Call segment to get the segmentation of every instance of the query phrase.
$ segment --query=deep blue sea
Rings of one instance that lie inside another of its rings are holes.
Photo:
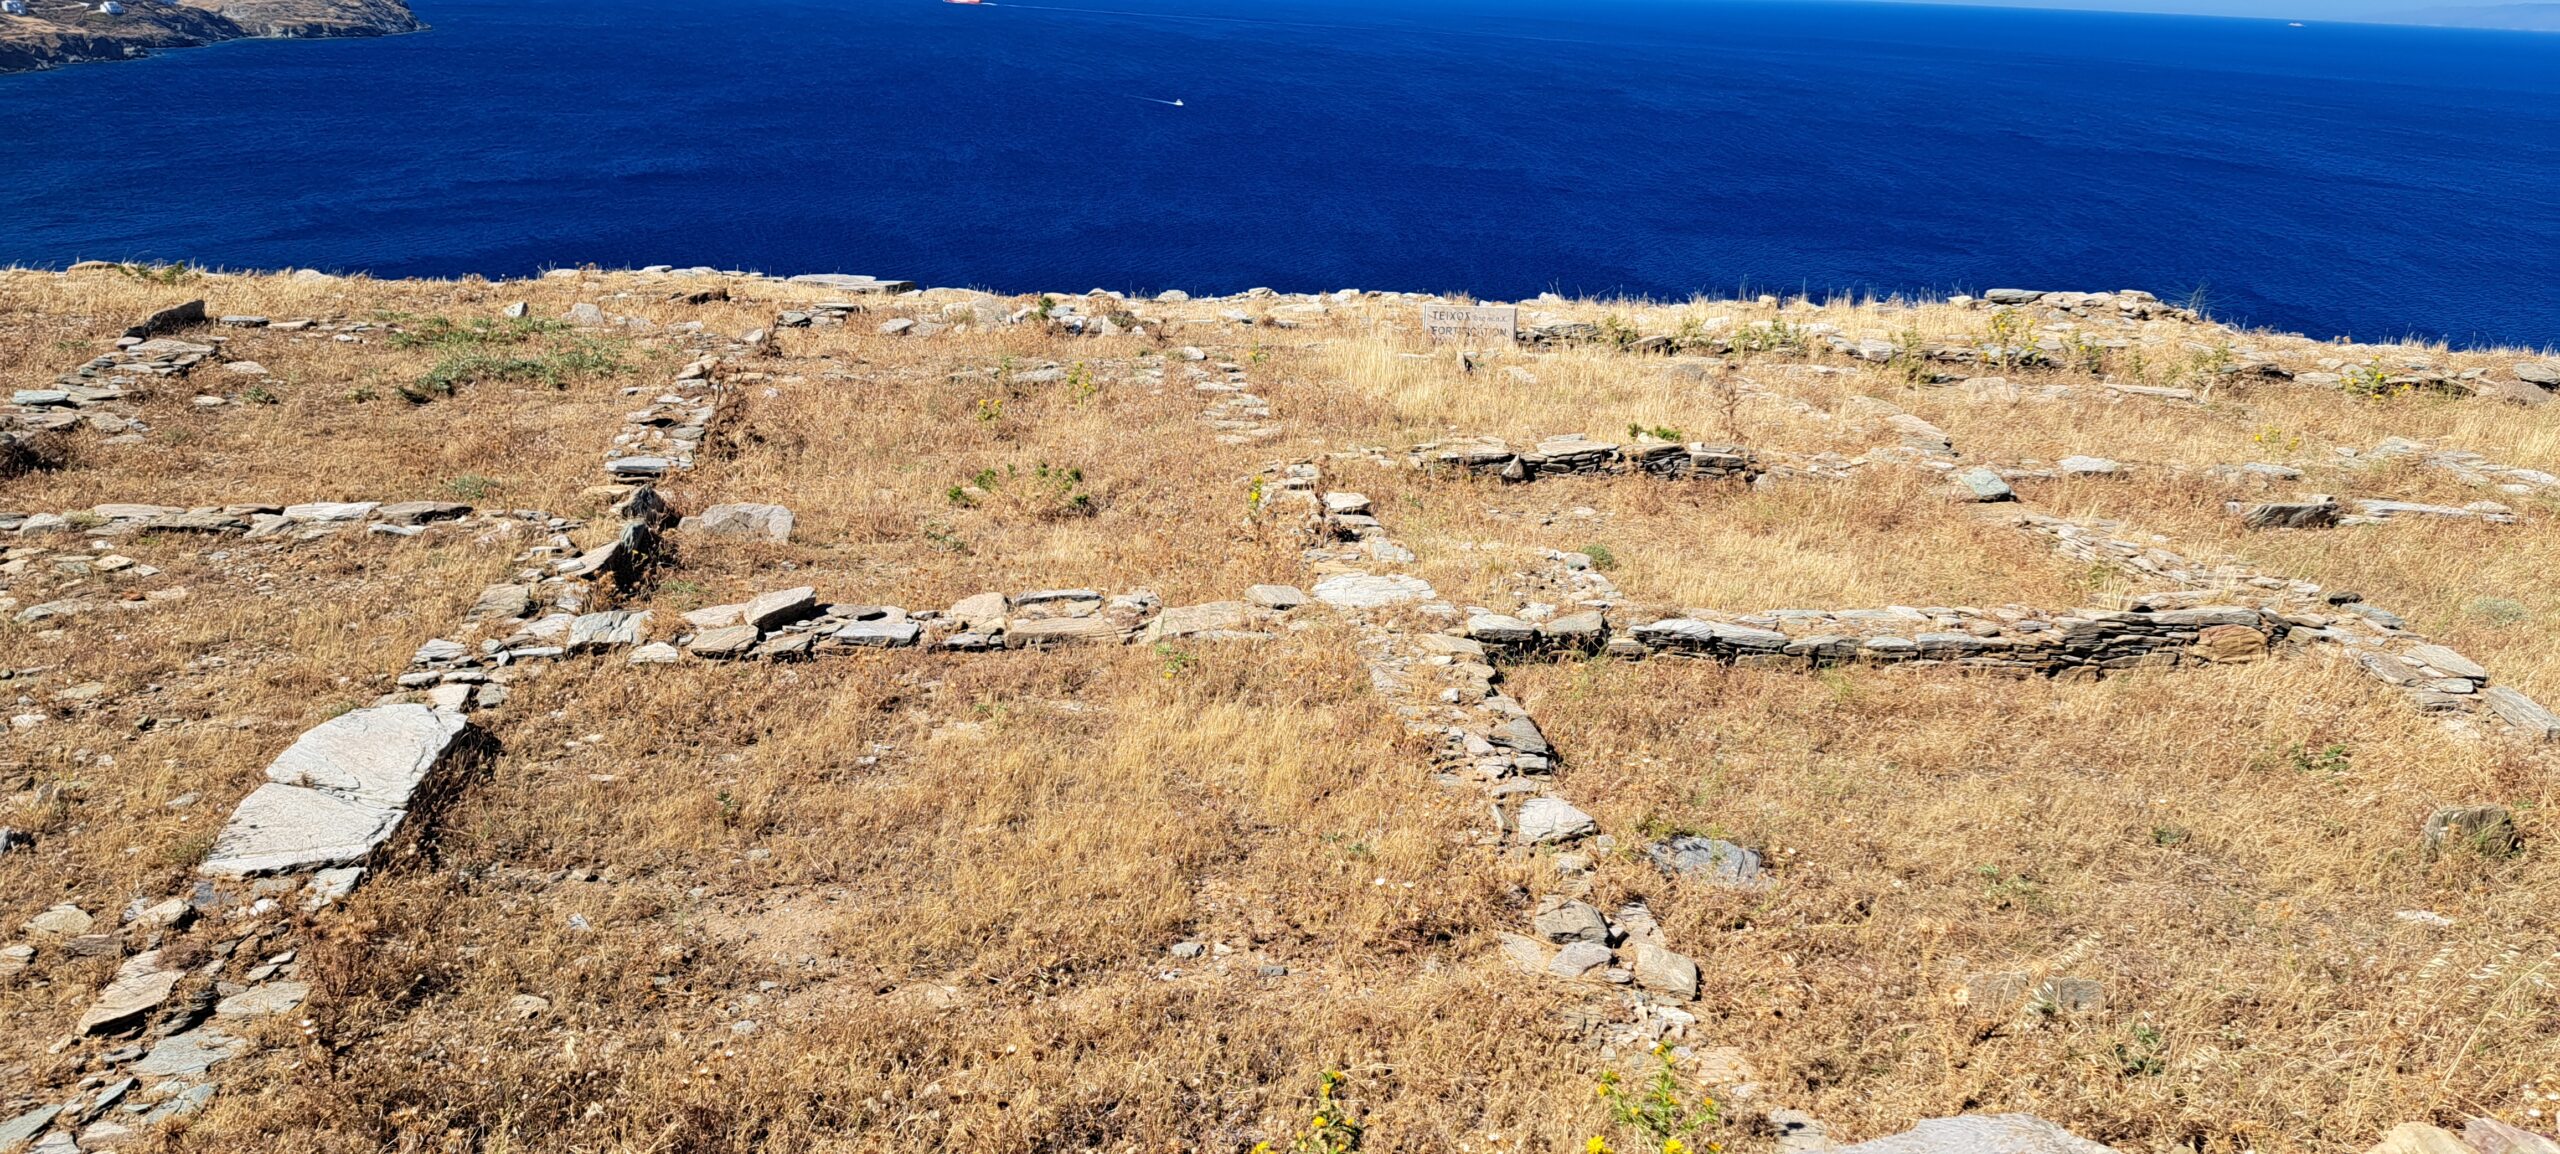
[[[371,41],[241,43],[0,80],[0,262],[57,266],[88,257],[420,274],[521,274],[558,265],[704,264],[779,272],[845,271],[1006,290],[1415,288],[1511,299],[1544,291],[1681,297],[1697,290],[1965,291],[1990,287],[2141,288],[2179,299],[2200,288],[2220,316],[2316,334],[2560,345],[2560,36],[2239,20],[1770,0],[1074,0],[969,7],[915,0],[414,0],[432,33]]]

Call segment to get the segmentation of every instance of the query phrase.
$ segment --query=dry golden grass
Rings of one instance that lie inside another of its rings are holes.
[[[1174,677],[1147,651],[967,660],[865,660],[784,670],[703,666],[672,672],[601,668],[547,682],[525,703],[492,776],[442,819],[435,866],[383,878],[320,931],[318,1041],[283,1048],[185,1137],[184,1148],[557,1150],[1232,1149],[1291,1126],[1320,1068],[1348,1067],[1380,1149],[1446,1150],[1470,1134],[1529,1126],[1555,1143],[1587,1119],[1589,1057],[1561,1044],[1547,1001],[1489,963],[1483,931],[1509,902],[1492,875],[1463,867],[1464,807],[1381,768],[1412,762],[1340,651],[1206,650]],[[1233,955],[1181,962],[1165,949],[1187,939],[1231,945]],[[527,992],[550,1000],[547,1013],[518,1022],[507,1003]]]
[[[503,752],[433,823],[425,855],[381,870],[341,909],[268,928],[304,949],[312,1031],[273,1021],[207,1112],[139,1148],[230,1151],[1241,1150],[1298,1122],[1319,1069],[1345,1067],[1377,1151],[1573,1150],[1597,1124],[1596,991],[1505,971],[1493,944],[1556,879],[1545,859],[1481,848],[1481,803],[1444,790],[1331,624],[1267,642],[964,657],[907,652],[779,666],[568,664],[482,718]],[[1673,885],[1627,854],[1602,858],[1594,901],[1643,897],[1707,976],[1692,1045],[1739,1047],[1759,1086],[1732,1114],[1797,1105],[1857,1139],[1955,1110],[2033,1110],[2130,1151],[2359,1151],[2389,1122],[2478,1111],[2534,1126],[2521,1093],[2560,1077],[2550,997],[2550,752],[2459,735],[2322,659],[2065,685],[1866,671],[1795,677],[1672,663],[1532,667],[1511,680],[1563,754],[1562,789],[1629,848],[1664,830],[1718,831],[1769,851],[1782,881],[1763,895]],[[2031,506],[2168,533],[2175,549],[2357,590],[2546,701],[2560,699],[2549,500],[2481,492],[2412,465],[2341,468],[2336,450],[2399,435],[2560,473],[2560,410],[2226,382],[2203,405],[2105,395],[2086,370],[2006,372],[2020,387],[2075,386],[2062,402],[1987,403],[1822,353],[1679,364],[1597,348],[1489,356],[1472,375],[1418,343],[1403,301],[1144,305],[1148,335],[1074,340],[1024,326],[891,339],[874,331],[886,315],[955,318],[982,298],[931,292],[777,342],[724,370],[732,413],[697,469],[664,485],[678,507],[770,500],[798,514],[789,544],[677,536],[673,563],[632,604],[674,612],[804,583],[826,600],[937,608],[985,589],[1150,588],[1178,606],[1308,577],[1285,527],[1250,515],[1248,477],[1269,462],[1467,434],[1621,436],[1630,423],[1787,454],[1864,454],[1893,440],[1854,415],[1853,397],[1876,396],[1946,428],[1968,462],[2106,455],[2140,466],[2124,479],[2019,481]],[[0,480],[0,508],[451,497],[586,517],[605,443],[700,345],[668,328],[691,320],[726,338],[832,294],[805,286],[692,280],[616,274],[497,284],[0,274],[0,385],[41,388],[150,309],[203,295],[217,313],[470,322],[524,299],[537,319],[589,300],[651,327],[535,334],[533,351],[595,343],[624,367],[400,400],[444,352],[229,329],[227,355],[266,364],[273,401],[197,410],[194,392],[247,388],[210,366],[134,406],[154,430],[141,445],[82,444],[67,469]],[[444,634],[524,543],[453,534],[289,544],[128,536],[112,546],[165,573],[71,585],[37,555],[5,592],[21,601],[185,585],[186,600],[0,632],[34,729],[0,736],[0,822],[39,834],[0,874],[0,927],[67,900],[99,913],[178,891],[216,824],[294,733],[384,691],[419,642]],[[1446,599],[1507,609],[1539,550],[1604,547],[1629,602],[1716,609],[2085,603],[2125,588],[1944,497],[1931,473],[1881,458],[1846,480],[1744,486],[1575,478],[1516,488],[1379,467],[1354,453],[1324,462],[1332,487],[1362,491]],[[2205,478],[2203,467],[2253,459],[2308,467],[2303,490],[2518,507],[2522,526],[2404,523],[2326,533],[2242,534],[2222,504],[2266,491]],[[1688,322],[1828,324],[1855,338],[1979,339],[1977,309],[1573,301],[1530,310],[1666,334]],[[66,1084],[95,1044],[52,1050],[113,965],[50,952],[0,992],[0,1084]],[[2251,346],[2288,360],[2422,356],[2453,370],[2510,363],[2511,354],[2336,348],[2155,322],[2121,331],[2151,350],[2118,378],[2194,386],[2189,339]],[[2415,829],[2433,806],[2515,806],[2529,847],[2516,861],[2418,860]],[[2104,980],[2104,1010],[2025,1020],[1953,1001],[1966,977],[2006,971]],[[1257,445],[1216,443],[1180,347],[1242,365],[1281,434]],[[1771,1143],[1738,1123],[1713,1136],[1753,1154]],[[1224,958],[1172,959],[1184,939],[1231,945]],[[1217,323],[1228,306],[1299,327]],[[52,700],[88,681],[108,686],[93,705]]]
[[[2557,878],[2546,852],[2511,863],[2418,859],[2415,833],[2433,806],[2497,801],[2534,815],[2553,801],[2546,762],[2515,749],[2455,740],[2343,668],[2322,664],[2262,665],[2220,675],[2138,675],[2087,686],[1846,671],[1811,679],[1678,663],[1544,667],[1521,676],[1516,690],[1573,760],[1562,783],[1624,840],[1675,829],[1715,833],[1767,848],[1782,881],[1765,896],[1672,886],[1632,860],[1607,865],[1603,890],[1648,897],[1676,941],[1697,949],[1707,976],[1708,1035],[1740,1043],[1780,1094],[1859,1136],[1966,1109],[2029,1110],[2130,1150],[2360,1149],[2396,1120],[2469,1111],[2521,1115],[2518,1089],[2549,1078],[2555,1053],[2547,985],[2559,943],[2540,909]],[[2048,1016],[1958,1002],[1967,978],[2004,971],[2097,979],[2107,986],[2103,1011]],[[2395,918],[2403,909],[2452,918],[2444,929]]]

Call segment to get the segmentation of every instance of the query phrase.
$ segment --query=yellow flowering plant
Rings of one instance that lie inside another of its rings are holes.
[[[1342,1071],[1326,1071],[1321,1075],[1315,1108],[1309,1121],[1292,1134],[1285,1149],[1288,1154],[1350,1154],[1358,1150],[1366,1127],[1349,1106],[1339,1099],[1337,1092],[1348,1079]],[[1275,1154],[1282,1149],[1268,1140],[1252,1147],[1252,1154]]]
[[[1721,1144],[1709,1142],[1702,1148],[1692,1148],[1686,1140],[1698,1131],[1721,1121],[1718,1106],[1712,1098],[1683,1099],[1670,1047],[1657,1044],[1652,1051],[1657,1063],[1653,1076],[1641,1094],[1630,1090],[1616,1071],[1603,1072],[1594,1090],[1607,1106],[1613,1124],[1640,1137],[1642,1150],[1664,1154],[1720,1154]],[[1617,1154],[1603,1136],[1593,1136],[1586,1142],[1586,1154]]]

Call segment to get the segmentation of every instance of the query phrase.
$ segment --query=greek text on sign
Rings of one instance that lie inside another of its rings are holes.
[[[1457,341],[1497,341],[1508,344],[1516,339],[1517,311],[1516,306],[1480,306],[1422,305],[1422,323],[1426,334],[1433,343]]]

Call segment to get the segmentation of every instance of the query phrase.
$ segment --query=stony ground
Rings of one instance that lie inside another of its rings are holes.
[[[2012,293],[1946,302],[1521,302],[1518,340],[1429,341],[1420,297],[1373,293],[1135,301],[659,270],[500,283],[237,277],[105,266],[0,276],[0,674],[0,1150],[1342,1150],[1447,1151],[1827,1148],[2184,1151],[2526,1151],[2560,1106],[2551,831],[2560,493],[2560,363],[2529,352],[2349,346],[2231,330],[2137,294]],[[1615,1112],[1668,1075],[1675,1105],[1645,1121]]]

